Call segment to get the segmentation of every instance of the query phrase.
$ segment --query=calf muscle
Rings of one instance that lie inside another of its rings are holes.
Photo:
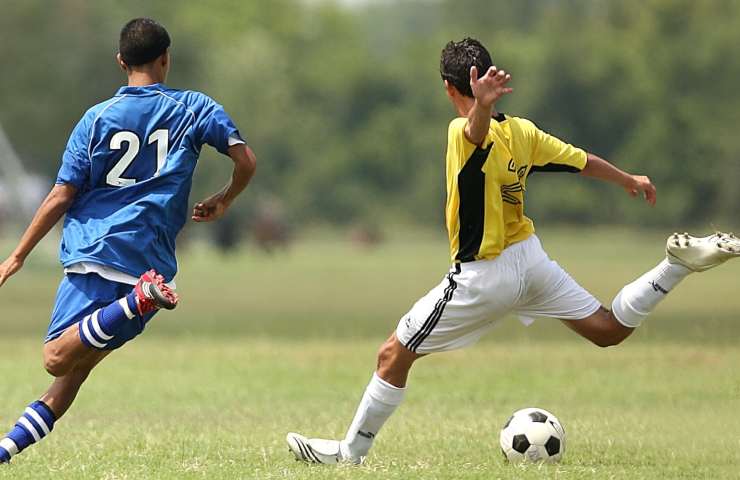
[[[562,320],[564,324],[583,337],[589,340],[596,345],[602,347],[606,347],[618,345],[633,333],[635,329],[624,326],[615,318],[613,314],[603,306],[593,314],[583,319],[577,320]]]

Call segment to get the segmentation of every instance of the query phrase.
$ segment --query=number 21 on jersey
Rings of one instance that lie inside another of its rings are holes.
[[[125,142],[127,145],[127,149],[119,160],[109,172],[106,177],[106,184],[116,187],[130,186],[136,183],[136,179],[127,178],[121,177],[126,170],[136,158],[140,150],[140,141],[138,136],[134,132],[125,130],[117,132],[113,135],[110,141],[110,148],[113,150],[121,150]],[[154,176],[158,175],[166,160],[168,149],[168,129],[156,129],[148,138],[148,146],[156,142],[156,152],[157,166]]]

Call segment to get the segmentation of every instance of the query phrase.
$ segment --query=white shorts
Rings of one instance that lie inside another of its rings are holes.
[[[545,253],[538,238],[534,235],[508,247],[496,259],[475,261],[455,265],[441,283],[418,301],[400,321],[395,333],[400,342],[410,350],[419,353],[429,353],[456,349],[468,346],[476,342],[508,313],[516,313],[524,324],[531,324],[536,316],[570,320],[579,320],[590,316],[600,308],[601,304]]]

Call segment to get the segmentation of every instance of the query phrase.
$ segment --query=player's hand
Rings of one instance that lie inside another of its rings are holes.
[[[629,185],[625,186],[625,190],[633,197],[643,196],[644,198],[651,206],[656,204],[656,189],[648,176],[632,175],[632,181]]]
[[[193,209],[192,220],[198,222],[208,222],[216,220],[222,217],[230,205],[228,204],[224,198],[222,193],[217,193],[207,199],[195,204]]]
[[[499,70],[494,66],[490,67],[481,78],[478,77],[479,73],[476,66],[472,66],[470,70],[470,83],[471,89],[475,98],[478,103],[487,108],[492,107],[495,102],[503,96],[512,92],[512,88],[506,87],[507,83],[511,80],[511,75],[507,74],[504,70]]]
[[[0,266],[0,287],[4,284],[9,277],[16,273],[21,269],[23,265],[23,261],[13,255],[3,262]]]

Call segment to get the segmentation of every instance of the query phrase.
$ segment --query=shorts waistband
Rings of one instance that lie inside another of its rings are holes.
[[[460,273],[461,271],[480,268],[488,264],[488,262],[494,262],[500,259],[511,256],[515,256],[530,249],[535,245],[539,246],[542,244],[536,234],[532,234],[524,240],[514,243],[505,248],[499,255],[493,258],[472,260],[461,262],[457,262],[452,265],[450,272]],[[540,246],[537,250],[541,250]]]

